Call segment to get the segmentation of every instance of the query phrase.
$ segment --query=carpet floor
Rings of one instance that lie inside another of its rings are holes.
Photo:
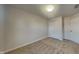
[[[72,41],[68,40],[60,40],[53,38],[49,38],[51,37],[44,39],[33,43],[29,45],[25,46],[21,48],[19,48],[15,50],[5,53],[7,54],[78,54],[79,52],[79,44],[76,43]]]

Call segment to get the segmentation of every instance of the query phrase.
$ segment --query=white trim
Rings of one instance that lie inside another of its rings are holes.
[[[59,40],[64,40],[62,38],[60,39],[52,36],[48,36],[48,37],[55,38]]]
[[[20,45],[17,46],[17,47],[9,49],[4,51],[3,53],[6,53],[10,51],[14,50],[18,48],[20,48],[24,46],[28,45],[40,40],[47,38],[47,36],[46,36],[44,37],[43,37],[37,40],[33,41],[32,42]]]
[[[0,54],[4,54],[5,52],[4,51],[0,51]]]

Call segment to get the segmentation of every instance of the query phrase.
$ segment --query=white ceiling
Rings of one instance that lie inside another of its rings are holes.
[[[11,6],[19,8],[31,13],[41,16],[47,18],[52,18],[58,16],[67,16],[77,13],[79,13],[79,8],[74,8],[75,4],[58,4],[53,6],[55,6],[55,10],[53,12],[49,13],[44,10],[46,8],[44,7],[48,5],[46,4],[16,4],[18,5],[14,4],[16,5],[9,5]]]

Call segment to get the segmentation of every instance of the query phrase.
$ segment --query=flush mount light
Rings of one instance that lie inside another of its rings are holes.
[[[46,6],[46,11],[48,12],[52,12],[53,11],[55,7],[53,5],[50,5]]]

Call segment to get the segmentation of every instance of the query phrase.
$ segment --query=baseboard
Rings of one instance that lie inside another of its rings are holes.
[[[79,42],[77,42],[73,40],[67,39],[63,39],[66,40],[71,41],[77,44],[79,44]]]
[[[0,51],[0,54],[4,54],[5,52],[4,51]]]
[[[33,43],[40,40],[47,38],[47,36],[43,37],[38,39],[39,40],[32,41],[32,42],[20,45],[14,48],[9,49],[4,51],[3,53],[6,53],[14,50],[22,47]]]
[[[53,38],[60,40],[64,40],[62,39],[60,39],[55,37],[47,36]]]

